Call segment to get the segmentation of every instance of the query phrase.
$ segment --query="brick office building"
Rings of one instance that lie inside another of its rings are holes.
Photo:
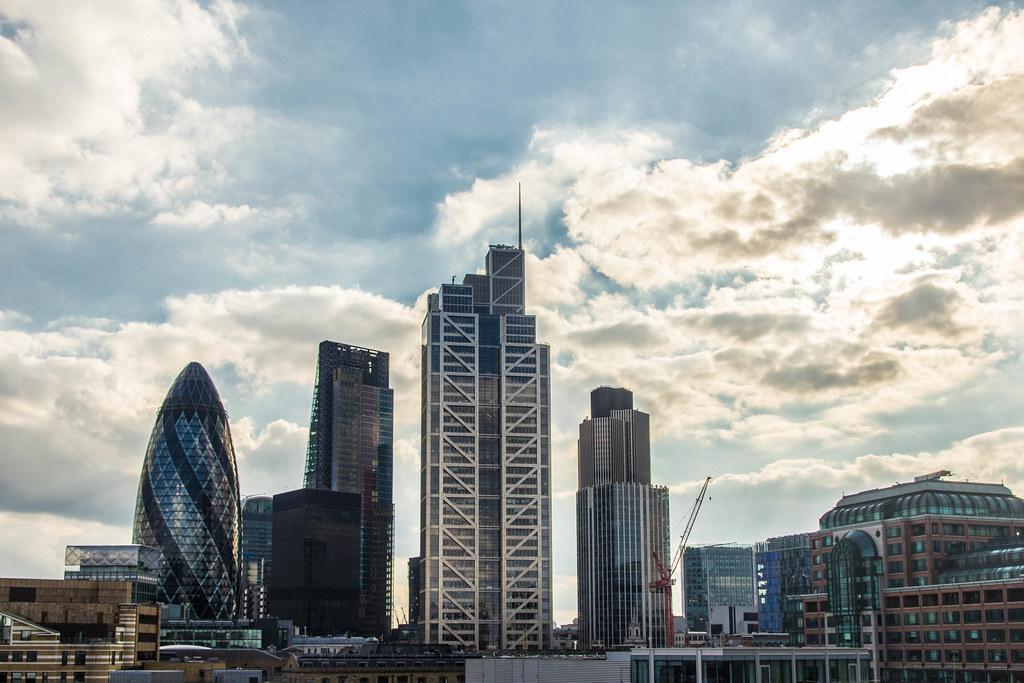
[[[828,644],[870,648],[877,679],[902,683],[1024,681],[1024,502],[1003,485],[947,481],[948,472],[939,472],[905,484],[845,496],[820,519],[820,531],[811,534],[812,593],[794,598],[804,611],[799,635],[808,646]]]

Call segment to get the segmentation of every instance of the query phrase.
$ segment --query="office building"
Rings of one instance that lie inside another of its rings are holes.
[[[730,646],[726,647],[677,648],[652,650],[646,649],[635,649],[627,653],[630,670],[623,679],[634,683],[689,682],[714,683],[865,683],[876,681],[872,676],[870,653],[864,649],[764,647],[750,646]]]
[[[955,680],[1006,681],[1020,676],[1024,668],[1024,502],[1003,485],[946,480],[950,472],[940,471],[897,485],[846,495],[820,519],[818,532],[811,534],[812,590],[797,601],[803,608],[803,629],[807,645],[829,644],[870,649],[877,681],[936,681]]]
[[[787,610],[788,596],[799,596],[809,592],[811,583],[811,563],[810,540],[808,534],[794,534],[770,539],[755,545],[755,561],[757,588],[759,631],[767,633],[793,633],[799,629],[794,621],[802,615]]]
[[[392,607],[392,560],[394,513],[393,498],[393,390],[389,388],[389,355],[384,352],[324,340],[319,346],[305,474],[305,487],[350,493],[361,496],[361,551],[359,615],[362,622],[357,629],[362,634],[382,637],[390,631]]]
[[[359,632],[363,625],[360,610],[361,499],[360,495],[319,489],[301,489],[273,496],[273,545],[268,607],[270,613],[280,619],[290,620],[310,635],[337,635]]]
[[[113,581],[128,581],[133,585],[132,602],[141,603],[156,602],[159,582],[160,552],[155,548],[138,545],[66,545],[64,579],[69,580]]]
[[[591,392],[591,417],[580,424],[578,447],[579,489],[576,496],[577,514],[577,574],[580,647],[585,650],[621,646],[638,640],[641,644],[660,647],[674,644],[666,641],[665,595],[649,591],[649,585],[659,578],[654,555],[667,567],[671,564],[669,545],[669,495],[666,487],[650,485],[649,415],[633,408],[632,392],[624,389],[601,387]]]
[[[480,649],[533,650],[550,648],[552,619],[551,591],[550,502],[549,347],[537,342],[536,319],[525,310],[525,256],[521,247],[492,245],[487,253],[485,273],[465,275],[461,284],[443,284],[438,292],[429,295],[422,331],[421,533],[422,581],[420,608],[424,642]]]
[[[260,619],[267,616],[266,605],[266,591],[271,567],[273,507],[272,496],[248,496],[243,500],[241,516],[241,534],[242,590],[241,616],[248,619]]]
[[[0,578],[0,679],[12,683],[41,683],[48,680],[70,683],[106,679],[110,671],[156,660],[159,649],[160,611],[156,603],[137,603],[132,600],[137,588],[132,581],[30,579]]]
[[[147,449],[138,491],[132,543],[158,548],[161,554],[160,581],[158,596],[159,602],[188,605],[198,618],[227,619],[235,616],[240,578],[239,565],[240,500],[236,464],[227,415],[211,378],[199,363],[193,362],[187,365],[176,378],[159,410]]]
[[[758,631],[758,612],[754,584],[754,556],[752,547],[733,544],[722,544],[689,547],[684,550],[683,571],[684,605],[688,631],[707,632],[710,636],[744,634]]]

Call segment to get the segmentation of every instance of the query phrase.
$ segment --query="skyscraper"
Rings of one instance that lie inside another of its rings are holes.
[[[239,574],[239,490],[236,465],[227,416],[211,378],[199,363],[193,362],[187,365],[176,378],[159,410],[147,450],[139,485],[132,542],[154,547],[161,551],[159,601],[189,606],[197,618],[206,619],[229,619],[235,616]]]
[[[359,614],[362,624],[352,630],[362,634],[382,637],[390,631],[392,607],[392,558],[394,511],[393,500],[393,390],[389,388],[389,355],[384,352],[324,340],[319,346],[316,381],[314,390],[304,486],[361,495],[360,587]]]
[[[243,579],[242,584],[242,616],[252,619],[258,619],[266,616],[266,588],[268,584],[271,566],[273,509],[273,500],[271,496],[259,495],[245,498],[242,505],[241,520],[241,555]]]
[[[535,317],[525,313],[525,257],[521,246],[492,245],[487,253],[485,274],[467,274],[461,284],[443,284],[438,293],[430,294],[422,331],[421,530],[422,583],[420,609],[424,641],[487,649],[546,649],[550,647],[552,619],[551,596],[549,405],[549,347],[537,343]]]
[[[591,419],[584,420],[579,427],[579,489],[577,493],[577,575],[580,642],[582,648],[621,646],[627,642],[631,624],[639,625],[641,641],[651,646],[665,647],[666,619],[663,596],[650,592],[647,586],[658,577],[652,553],[657,553],[661,563],[669,564],[669,498],[667,488],[650,484],[649,415],[633,408],[633,394],[625,389],[601,387],[591,392]]]

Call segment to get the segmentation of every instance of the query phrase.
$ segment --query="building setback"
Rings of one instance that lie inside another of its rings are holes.
[[[273,496],[273,532],[272,571],[268,596],[268,610],[274,617],[291,621],[312,635],[331,635],[357,632],[363,623],[359,613],[360,599],[360,526],[361,499],[357,494],[315,489],[301,489]]]
[[[550,523],[549,348],[537,342],[535,317],[525,313],[525,257],[521,247],[492,245],[487,253],[485,274],[467,274],[461,284],[442,284],[439,292],[429,295],[422,331],[421,533],[422,583],[420,608],[423,642],[483,649],[549,649],[552,623]]]
[[[196,617],[207,619],[229,619],[235,616],[240,582],[239,563],[240,500],[236,465],[227,415],[211,378],[199,363],[191,362],[178,375],[160,407],[147,449],[138,491],[132,543],[158,548],[161,553],[159,602],[188,606]]]
[[[389,355],[384,352],[324,340],[319,346],[305,474],[305,487],[357,494],[361,497],[361,527],[359,616],[362,622],[353,632],[382,637],[390,631],[392,610],[392,558],[394,517],[393,494],[393,391],[389,386]]]
[[[658,577],[653,554],[665,565],[669,565],[669,498],[667,488],[650,485],[649,415],[633,408],[632,393],[624,389],[601,387],[591,392],[591,417],[579,425],[579,489],[577,493],[577,564],[580,646],[584,649],[621,646],[632,640],[630,629],[634,623],[640,629],[640,642],[658,647],[666,646],[664,596],[650,592],[648,585]]]
[[[753,549],[749,546],[725,544],[687,547],[683,559],[684,604],[688,630],[708,633],[713,636],[727,634],[743,634],[756,631],[758,626],[758,615],[754,584],[754,560]]]

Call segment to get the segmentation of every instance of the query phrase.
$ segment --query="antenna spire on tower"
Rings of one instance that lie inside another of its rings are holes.
[[[518,185],[519,190],[518,209],[518,245],[520,250],[522,250],[522,214],[521,191],[521,181]]]

